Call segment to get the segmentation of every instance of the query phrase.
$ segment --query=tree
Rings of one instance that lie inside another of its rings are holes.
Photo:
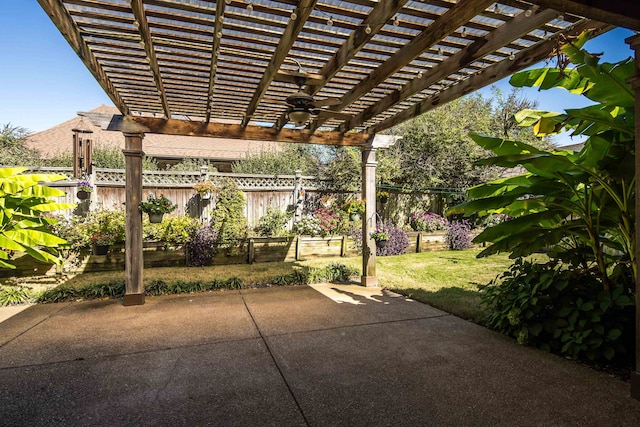
[[[27,129],[9,124],[5,124],[0,133],[0,165],[12,166],[21,165],[39,165],[41,164],[39,151],[26,147],[26,139],[30,133]]]
[[[317,175],[321,164],[321,159],[323,156],[322,147],[306,144],[285,144],[282,149],[276,150],[264,150],[254,154],[248,154],[244,160],[236,162],[232,165],[232,171],[236,173],[259,174],[284,174],[293,175],[296,170],[301,170],[303,175]]]
[[[64,196],[65,192],[40,184],[44,182],[53,182],[66,179],[65,175],[49,174],[20,174],[28,168],[0,168],[0,267],[14,269],[15,267],[10,260],[12,255],[16,252],[24,253],[42,262],[59,264],[62,262],[58,254],[58,248],[67,242],[53,234],[51,227],[58,221],[47,215],[51,212],[67,209],[75,205],[58,203],[49,198]]]

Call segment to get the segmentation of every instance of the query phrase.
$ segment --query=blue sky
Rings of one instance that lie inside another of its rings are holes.
[[[74,117],[78,111],[86,111],[103,104],[112,105],[110,100],[35,0],[15,0],[3,3],[3,10],[0,16],[0,99],[0,126],[8,123],[26,128],[34,132],[41,131]],[[617,29],[588,42],[586,48],[592,52],[604,52],[604,61],[613,62],[631,56],[632,52],[623,40],[633,34],[630,30]],[[541,109],[556,111],[584,106],[584,98],[559,90],[540,92],[534,89],[528,89],[524,93],[527,98],[537,100]],[[558,145],[565,145],[574,142],[566,136],[557,138]],[[506,79],[496,85],[507,92],[510,87]],[[481,92],[488,93],[488,88]]]

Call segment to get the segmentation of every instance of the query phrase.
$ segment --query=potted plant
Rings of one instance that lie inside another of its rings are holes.
[[[365,211],[365,202],[360,200],[349,200],[351,201],[346,201],[342,207],[342,210],[348,214],[351,221],[359,221],[362,215]]]
[[[193,187],[196,192],[200,197],[201,199],[205,200],[210,199],[211,195],[216,189],[215,185],[209,181],[197,182]]]
[[[107,255],[109,248],[109,246],[115,243],[115,239],[114,235],[106,233],[101,231],[96,231],[90,238],[93,245],[93,255]]]
[[[371,238],[375,241],[376,245],[378,248],[382,248],[386,245],[389,238],[389,236],[386,232],[379,230],[375,230],[377,231],[370,233]]]
[[[377,196],[378,196],[378,200],[383,204],[387,203],[389,196],[389,192],[385,191],[378,191]]]
[[[161,223],[164,214],[173,212],[177,207],[177,205],[173,204],[170,200],[163,195],[156,197],[153,193],[149,193],[148,197],[146,202],[141,202],[139,205],[139,209],[149,215],[149,221],[152,223]]]
[[[78,199],[83,200],[88,199],[93,191],[93,187],[89,181],[79,181],[77,184],[77,195]]]

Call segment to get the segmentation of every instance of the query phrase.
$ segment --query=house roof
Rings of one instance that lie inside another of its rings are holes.
[[[532,65],[552,56],[558,45],[585,30],[606,31],[617,25],[640,30],[640,11],[635,0],[600,1],[586,0],[421,0],[221,0],[37,0],[127,120],[142,126],[149,132],[361,146],[369,141],[367,135],[375,134]],[[290,126],[286,98],[298,89],[294,80],[301,74],[309,78],[303,90],[315,99],[318,115],[301,129]]]
[[[282,145],[271,141],[249,141],[245,140],[199,137],[153,134],[146,134],[143,140],[143,150],[147,156],[158,158],[202,158],[212,160],[222,160],[231,161],[244,159],[248,153],[275,150]],[[122,132],[106,130],[94,125],[88,119],[77,116],[49,129],[30,135],[27,140],[27,146],[37,149],[45,158],[50,158],[59,153],[72,152],[72,139],[73,129],[81,125],[93,131],[92,138],[94,145],[124,148],[125,140]],[[119,114],[117,108],[103,105],[89,111],[93,114]]]

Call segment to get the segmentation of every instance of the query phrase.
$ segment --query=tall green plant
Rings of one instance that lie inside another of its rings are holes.
[[[247,221],[244,215],[245,203],[245,198],[243,193],[238,189],[236,183],[230,180],[225,180],[219,190],[217,196],[215,208],[211,211],[211,226],[216,233],[216,244],[221,247],[230,248],[237,245],[242,238],[246,237],[247,231]]]
[[[515,115],[521,124],[534,127],[538,135],[549,135],[564,129],[571,130],[573,135],[588,135],[582,152],[561,151],[548,152],[520,142],[472,134],[475,143],[494,153],[495,157],[483,160],[480,164],[507,167],[523,166],[529,173],[495,181],[469,189],[469,201],[451,209],[450,213],[487,215],[491,213],[501,213],[510,216],[511,220],[487,229],[475,238],[475,242],[492,242],[479,256],[505,251],[515,258],[555,246],[557,255],[589,267],[594,264],[605,289],[610,289],[608,273],[613,265],[621,265],[630,268],[635,279],[635,257],[634,208],[635,186],[634,163],[634,113],[633,92],[625,80],[633,74],[633,61],[629,59],[613,64],[600,64],[597,57],[580,49],[590,35],[585,34],[560,50],[577,66],[571,69],[546,68],[526,71],[512,76],[511,83],[517,86],[537,86],[541,89],[562,88],[585,96],[598,104],[579,109],[570,109],[561,114],[535,110],[525,110]],[[571,245],[571,251],[561,251],[562,245]]]
[[[15,267],[10,261],[11,255],[17,252],[25,253],[40,261],[49,263],[60,264],[61,260],[58,254],[58,248],[67,242],[53,234],[51,228],[57,220],[48,215],[52,212],[72,208],[73,204],[58,203],[50,198],[66,195],[63,191],[45,186],[42,182],[53,182],[66,179],[65,175],[47,174],[20,174],[28,168],[0,168],[0,267],[14,269]]]

